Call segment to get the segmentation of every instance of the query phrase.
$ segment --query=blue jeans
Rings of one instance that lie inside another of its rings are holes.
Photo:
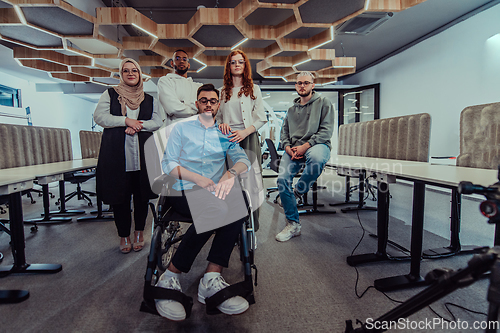
[[[288,221],[299,223],[299,217],[295,195],[293,194],[292,185],[294,176],[304,167],[303,171],[295,186],[295,190],[301,194],[307,193],[311,185],[315,182],[322,172],[324,167],[330,156],[330,148],[325,144],[317,144],[307,150],[303,158],[298,160],[291,160],[291,156],[286,153],[283,154],[280,163],[277,184],[282,205],[284,209],[285,215]]]

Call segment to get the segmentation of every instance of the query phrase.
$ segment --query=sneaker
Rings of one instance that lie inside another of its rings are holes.
[[[301,227],[300,223],[292,222],[287,222],[287,224],[283,230],[278,234],[276,236],[276,240],[282,242],[288,241],[290,239],[294,237],[302,235],[301,234]]]
[[[198,292],[198,301],[203,304],[205,304],[205,299],[210,297],[219,291],[229,286],[229,284],[224,280],[222,276],[219,275],[211,279],[210,279],[206,285],[203,282],[203,277],[200,281]],[[247,300],[240,296],[236,296],[226,300],[218,306],[217,305],[218,310],[225,314],[232,315],[240,314],[244,312],[249,308],[249,304]]]
[[[184,308],[181,303],[173,300],[155,300],[157,310],[160,315],[168,319],[175,321],[183,321],[186,317],[186,313]],[[182,292],[181,286],[177,277],[172,277],[168,278],[165,274],[162,274],[156,286],[163,288],[177,290]]]

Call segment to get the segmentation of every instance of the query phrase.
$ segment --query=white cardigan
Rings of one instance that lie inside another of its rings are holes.
[[[267,123],[267,118],[264,111],[263,102],[261,91],[259,87],[254,84],[253,88],[255,99],[254,101],[249,94],[249,96],[243,95],[239,98],[241,102],[241,107],[245,129],[253,125],[257,132],[263,125]],[[224,105],[226,105],[221,95],[221,101],[219,111],[217,112],[216,119],[219,124],[224,123],[224,113],[231,112],[229,108]],[[231,95],[231,98],[238,98],[236,94],[236,97]],[[222,92],[222,87],[218,89]]]

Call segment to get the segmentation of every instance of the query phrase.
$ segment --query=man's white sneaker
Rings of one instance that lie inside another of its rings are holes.
[[[206,285],[203,283],[204,277],[200,281],[198,292],[198,301],[203,304],[205,304],[205,299],[210,297],[219,291],[229,286],[229,284],[224,280],[222,276],[218,275],[208,281]],[[247,300],[240,296],[236,296],[226,300],[217,307],[221,312],[229,315],[233,315],[240,314],[244,312],[249,308],[249,304]]]
[[[157,310],[160,315],[168,319],[175,321],[183,321],[186,317],[186,313],[184,308],[181,303],[173,300],[155,300]],[[156,286],[163,288],[177,290],[182,292],[181,286],[177,277],[167,277],[163,273]]]
[[[299,223],[293,222],[287,222],[287,224],[283,230],[279,233],[275,237],[277,241],[283,242],[287,241],[292,238],[301,235],[301,226]]]

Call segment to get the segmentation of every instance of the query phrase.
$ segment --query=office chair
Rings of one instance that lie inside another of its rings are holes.
[[[271,139],[267,138],[266,137],[265,141],[267,145],[271,159],[269,166],[276,174],[269,177],[275,177],[277,178],[279,170],[279,166],[280,158],[281,158],[278,153],[273,141]],[[270,187],[266,189],[267,193],[266,192],[266,197],[269,198],[271,193],[278,191],[278,187]]]

